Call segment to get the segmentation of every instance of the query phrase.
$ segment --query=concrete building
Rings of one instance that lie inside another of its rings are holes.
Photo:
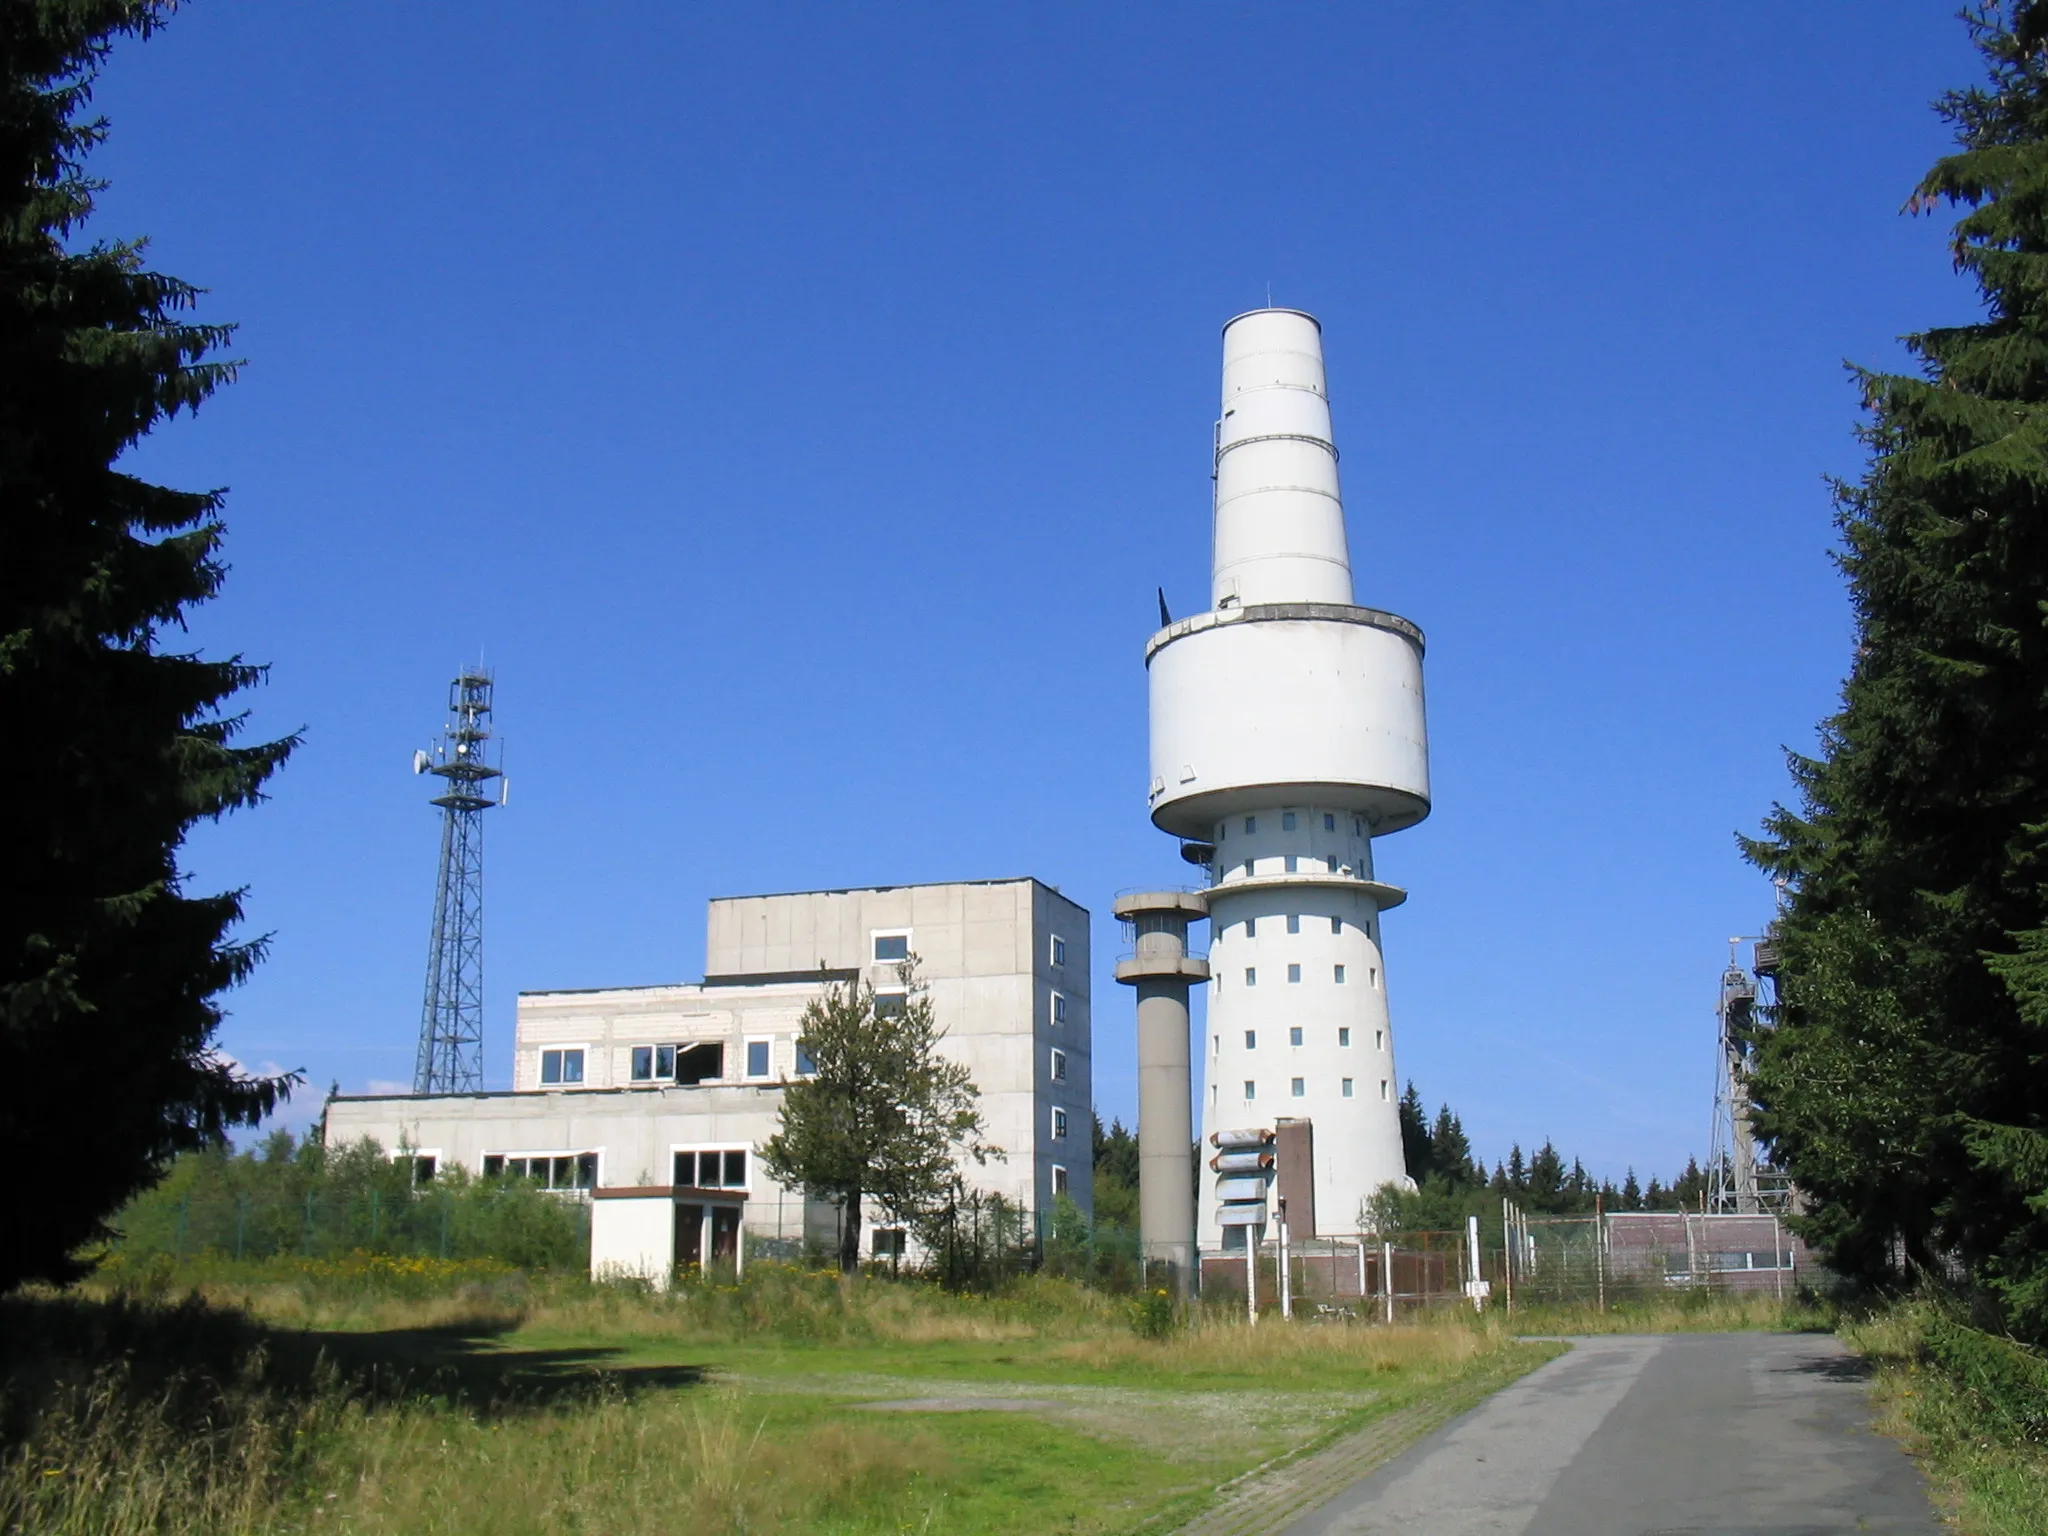
[[[1356,606],[1317,321],[1300,311],[1268,308],[1236,317],[1224,327],[1222,411],[1215,430],[1212,609],[1165,626],[1147,642],[1151,736],[1149,810],[1155,826],[1182,839],[1184,857],[1206,871],[1208,887],[1175,910],[1165,892],[1119,901],[1142,938],[1125,979],[1156,1015],[1178,1007],[1184,1032],[1187,988],[1202,984],[1204,967],[1178,953],[1178,936],[1202,906],[1209,920],[1207,1030],[1196,1046],[1206,1077],[1198,1101],[1203,1136],[1305,1122],[1311,1127],[1313,1210],[1297,1196],[1287,1219],[1293,1235],[1355,1232],[1361,1203],[1383,1183],[1405,1180],[1380,915],[1406,895],[1374,877],[1373,840],[1421,821],[1430,805],[1420,630],[1397,615]],[[1197,1230],[1202,1248],[1243,1251],[1247,1233],[1268,1235],[1277,1213],[1240,1179],[1221,1190],[1205,1177]],[[1141,1136],[1150,1115],[1181,1131],[1168,1097],[1187,1092],[1187,1070],[1147,1072],[1144,1039],[1166,1042],[1173,1031],[1158,1023],[1141,1037]],[[1163,1230],[1144,1234],[1153,1252],[1185,1247],[1185,1236]]]
[[[1007,1157],[965,1170],[970,1185],[1046,1213],[1062,1192],[1092,1211],[1090,1116],[1092,1092],[1089,913],[1034,878],[719,898],[709,904],[706,978],[693,984],[522,993],[518,999],[512,1091],[439,1096],[339,1096],[328,1102],[323,1132],[331,1145],[365,1137],[480,1174],[517,1173],[593,1203],[593,1269],[665,1277],[672,1263],[743,1257],[746,1244],[832,1243],[838,1216],[769,1180],[754,1154],[777,1126],[783,1085],[808,1070],[799,1028],[803,1009],[831,983],[871,982],[883,1007],[904,991],[899,968],[913,958],[946,1035],[941,1049],[973,1075],[990,1139]],[[887,1254],[901,1235],[877,1227],[876,1250]]]

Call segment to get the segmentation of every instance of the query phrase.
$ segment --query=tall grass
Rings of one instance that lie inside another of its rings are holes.
[[[2048,1529],[2048,1433],[2041,1427],[2048,1412],[2048,1361],[2011,1342],[1960,1327],[1932,1301],[1920,1300],[1842,1324],[1842,1336],[1876,1367],[1878,1404],[1885,1427],[1902,1436],[1919,1455],[1952,1512],[1956,1526],[1969,1536],[2037,1536]]]

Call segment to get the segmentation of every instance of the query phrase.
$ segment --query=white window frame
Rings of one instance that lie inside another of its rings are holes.
[[[1062,934],[1054,933],[1050,935],[1048,955],[1050,965],[1055,968],[1064,968],[1066,964],[1066,939]]]
[[[1050,993],[1049,1018],[1052,1026],[1061,1026],[1070,1022],[1068,1015],[1068,997],[1063,993],[1055,990]]]
[[[1347,973],[1345,964],[1340,962],[1333,965],[1333,984],[1342,985],[1347,984]]]
[[[744,1036],[742,1042],[742,1066],[744,1079],[754,1081],[768,1080],[774,1078],[774,1037],[754,1036]],[[766,1064],[762,1072],[754,1073],[751,1069],[750,1055],[755,1045],[764,1046],[766,1053]]]
[[[914,930],[906,927],[869,930],[869,950],[867,963],[873,965],[896,966],[915,960]],[[887,938],[903,938],[906,954],[903,959],[882,959],[875,954],[878,941]]]
[[[1055,1082],[1061,1082],[1067,1079],[1068,1056],[1067,1052],[1057,1047],[1052,1047],[1050,1051],[1050,1079]]]
[[[1067,1140],[1069,1127],[1068,1111],[1064,1107],[1052,1106],[1050,1116],[1050,1139],[1056,1142],[1063,1142]]]
[[[386,1154],[393,1164],[403,1160],[413,1162],[415,1186],[421,1182],[418,1178],[417,1168],[419,1160],[433,1160],[434,1172],[429,1175],[429,1181],[438,1177],[448,1163],[442,1148],[411,1147],[402,1145]]]
[[[805,1040],[801,1035],[792,1035],[791,1078],[799,1080],[815,1076],[817,1072],[814,1056],[807,1072],[804,1067],[804,1059],[809,1053],[806,1047]]]
[[[1290,1096],[1297,1099],[1306,1097],[1305,1078],[1301,1077],[1290,1078]]]
[[[1071,1195],[1069,1172],[1065,1165],[1053,1164],[1051,1170],[1051,1183],[1055,1198],[1062,1194]]]
[[[590,1069],[593,1053],[589,1041],[543,1045],[538,1051],[536,1057],[536,1087],[544,1091],[559,1091],[579,1089],[590,1086]],[[545,1081],[545,1063],[548,1052],[568,1053],[572,1051],[582,1054],[581,1075],[576,1082],[559,1081],[550,1084]]]
[[[909,994],[907,990],[889,989],[876,989],[875,996],[876,1017],[882,1017],[881,1005],[885,999],[902,1005],[897,1012],[886,1016],[899,1017],[907,1010],[909,1003]]]
[[[498,1157],[503,1162],[519,1159],[529,1161],[540,1159],[579,1158],[593,1155],[597,1160],[591,1190],[603,1187],[606,1156],[605,1146],[587,1146],[547,1149],[494,1150],[479,1155],[479,1170],[484,1156]],[[546,1186],[545,1193],[585,1196],[590,1192],[580,1186]]]
[[[700,1183],[680,1187],[751,1194],[756,1170],[757,1154],[753,1145],[727,1143],[675,1143],[670,1145],[667,1171],[672,1180],[675,1154],[687,1152],[700,1156],[705,1153],[718,1153],[721,1157],[720,1173],[723,1180],[723,1155],[732,1152],[742,1152],[746,1154],[745,1168],[746,1182],[738,1185],[719,1184],[711,1187]]]

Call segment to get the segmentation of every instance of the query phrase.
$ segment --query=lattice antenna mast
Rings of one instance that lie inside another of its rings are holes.
[[[1722,976],[1717,1014],[1719,1031],[1715,1111],[1709,1166],[1708,1210],[1719,1213],[1783,1213],[1797,1209],[1797,1197],[1788,1177],[1758,1148],[1753,1127],[1748,1078],[1757,1029],[1774,1027],[1777,1018],[1778,924],[1775,919],[1757,940],[1730,939],[1730,961]],[[1737,946],[1745,941],[1754,943],[1752,969],[1745,972],[1737,956]]]
[[[444,787],[431,803],[443,810],[442,839],[414,1089],[419,1095],[481,1091],[483,1083],[482,813],[504,799],[503,771],[487,762],[494,683],[480,666],[466,669],[450,684],[449,723],[433,753],[415,752],[414,771],[436,775]]]

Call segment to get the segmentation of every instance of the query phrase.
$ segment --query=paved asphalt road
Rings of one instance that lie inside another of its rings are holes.
[[[1861,1362],[1826,1335],[1698,1334],[1581,1339],[1568,1354],[1534,1372],[1287,1528],[1286,1536],[1832,1536],[1838,1533],[1933,1536],[1939,1531],[1917,1470],[1894,1443],[1871,1429]]]

